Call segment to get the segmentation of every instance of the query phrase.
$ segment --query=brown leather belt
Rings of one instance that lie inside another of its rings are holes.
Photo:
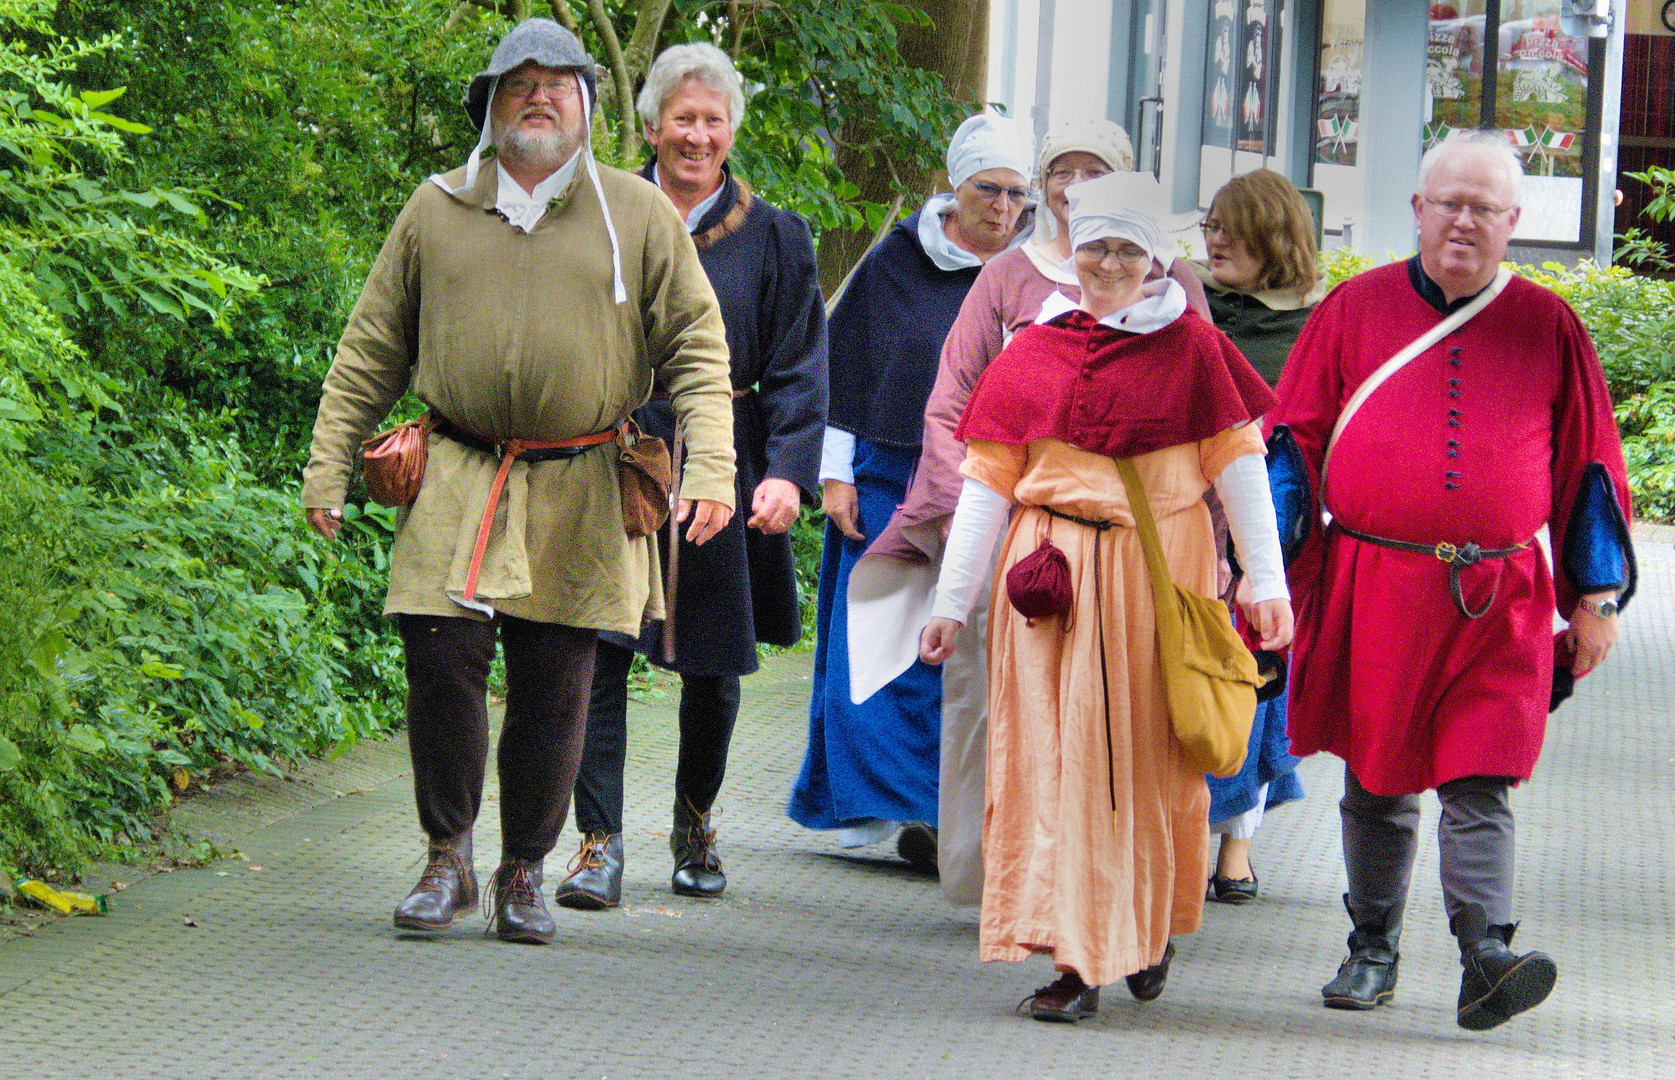
[[[463,591],[464,600],[474,600],[476,585],[493,521],[509,470],[515,461],[535,463],[572,457],[590,447],[614,440],[618,437],[620,426],[590,434],[562,440],[545,440],[509,439],[498,443],[473,435],[438,415],[435,431],[465,446],[501,459],[480,523]]]
[[[1505,558],[1529,548],[1529,541],[1504,549],[1484,549],[1472,541],[1459,546],[1449,542],[1441,542],[1431,545],[1402,541],[1370,535],[1350,528],[1337,521],[1336,525],[1347,535],[1360,541],[1395,550],[1432,555],[1448,566],[1451,595],[1457,610],[1468,619],[1476,619],[1485,614],[1493,603],[1498,593],[1499,578],[1497,574],[1494,591],[1481,608],[1474,612],[1469,609],[1464,600],[1459,576],[1461,567],[1473,565],[1483,560]]]

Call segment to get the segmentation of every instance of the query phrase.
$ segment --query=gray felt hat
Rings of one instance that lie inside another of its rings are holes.
[[[597,100],[597,67],[575,35],[551,19],[535,18],[520,23],[505,36],[496,48],[486,69],[474,76],[465,91],[464,106],[474,127],[481,132],[485,120],[491,87],[495,79],[529,60],[546,67],[573,69],[584,83],[590,109]]]

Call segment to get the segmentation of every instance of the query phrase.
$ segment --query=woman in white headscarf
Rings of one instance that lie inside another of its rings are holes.
[[[890,837],[901,822],[922,823],[904,832],[897,846],[905,856],[924,862],[924,843],[936,823],[941,694],[940,673],[917,662],[857,703],[850,695],[847,583],[850,570],[901,500],[919,453],[923,414],[945,335],[983,264],[1023,242],[1030,222],[1027,154],[1014,124],[983,114],[961,123],[945,159],[953,190],[936,196],[888,233],[860,264],[830,318],[830,410],[821,470],[823,505],[828,517],[820,579],[807,754],[790,798],[789,815],[807,828],[837,830],[844,846],[856,847]]]
[[[854,693],[859,697],[914,663],[918,640],[855,632],[863,625],[894,622],[917,628],[928,616],[939,561],[961,486],[959,467],[966,449],[953,432],[977,380],[1015,332],[1034,321],[1045,299],[1059,290],[1074,301],[1081,293],[1071,262],[1067,189],[1077,182],[1134,168],[1133,151],[1125,130],[1107,119],[1060,124],[1044,138],[1037,161],[1045,213],[1037,213],[1032,239],[987,262],[968,294],[943,346],[935,384],[926,403],[921,454],[905,497],[850,578],[851,611],[877,611],[877,617],[851,621],[850,660]],[[982,894],[981,838],[987,710],[984,602],[980,602],[955,656],[943,665],[938,829],[933,850],[945,898],[956,904],[978,904]],[[1173,245],[1166,245],[1147,276],[1153,280],[1167,273],[1182,285],[1190,307],[1209,318],[1205,290],[1185,260],[1173,258]]]
[[[1272,392],[1222,333],[1189,308],[1178,282],[1144,280],[1162,241],[1154,213],[1161,194],[1148,174],[1117,173],[1070,188],[1069,230],[1081,302],[1056,294],[983,373],[956,432],[967,444],[962,492],[943,559],[934,614],[921,637],[921,658],[935,664],[947,658],[983,584],[996,538],[1011,514],[1012,523],[995,570],[990,620],[989,745],[980,954],[985,961],[1022,961],[1033,953],[1049,953],[1061,977],[1025,1000],[1034,1019],[1072,1022],[1096,1012],[1099,986],[1125,976],[1133,996],[1148,1001],[1163,991],[1173,950],[1170,936],[1197,930],[1204,900],[1208,797],[1203,776],[1184,761],[1170,725],[1160,669],[1150,578],[1116,459],[1132,458],[1154,514],[1172,581],[1208,596],[1216,591],[1217,555],[1203,493],[1216,486],[1251,586],[1251,620],[1270,650],[1290,641],[1291,617],[1257,419],[1273,402]],[[1004,575],[1049,539],[1067,559],[1072,596],[1064,615],[1024,617],[1008,599]]]

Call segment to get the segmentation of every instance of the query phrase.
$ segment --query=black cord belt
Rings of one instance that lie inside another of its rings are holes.
[[[1043,505],[1038,507],[1052,517],[1068,520],[1080,525],[1100,531],[1104,531],[1116,527],[1119,523],[1110,521],[1085,519],[1077,516],[1062,512],[1051,507]]]
[[[493,442],[465,431],[433,411],[434,431],[462,445],[499,459],[504,456],[506,444]],[[591,445],[524,449],[515,456],[515,460],[531,464],[571,458],[591,449]]]
[[[1441,542],[1431,545],[1396,540],[1363,533],[1343,525],[1341,521],[1335,521],[1336,525],[1347,535],[1360,541],[1400,551],[1432,555],[1449,567],[1449,579],[1452,598],[1457,609],[1465,618],[1476,619],[1485,614],[1493,603],[1498,593],[1499,577],[1497,573],[1494,590],[1482,607],[1474,612],[1466,606],[1459,577],[1461,568],[1489,559],[1502,559],[1527,549],[1529,542],[1502,549],[1484,549],[1472,541],[1459,546],[1449,542]]]

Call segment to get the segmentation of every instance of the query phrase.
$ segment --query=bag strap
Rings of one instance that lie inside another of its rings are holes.
[[[1437,324],[1375,370],[1357,389],[1341,411],[1326,448],[1320,473],[1320,490],[1324,499],[1325,479],[1333,451],[1348,423],[1370,396],[1384,383],[1412,360],[1477,314],[1498,296],[1513,276],[1510,270],[1502,265],[1487,287],[1468,303]]]
[[[1172,602],[1173,583],[1170,578],[1162,555],[1161,544],[1147,494],[1132,458],[1117,458],[1116,464],[1123,483],[1149,568],[1157,623],[1161,624],[1177,619],[1176,607]]]

